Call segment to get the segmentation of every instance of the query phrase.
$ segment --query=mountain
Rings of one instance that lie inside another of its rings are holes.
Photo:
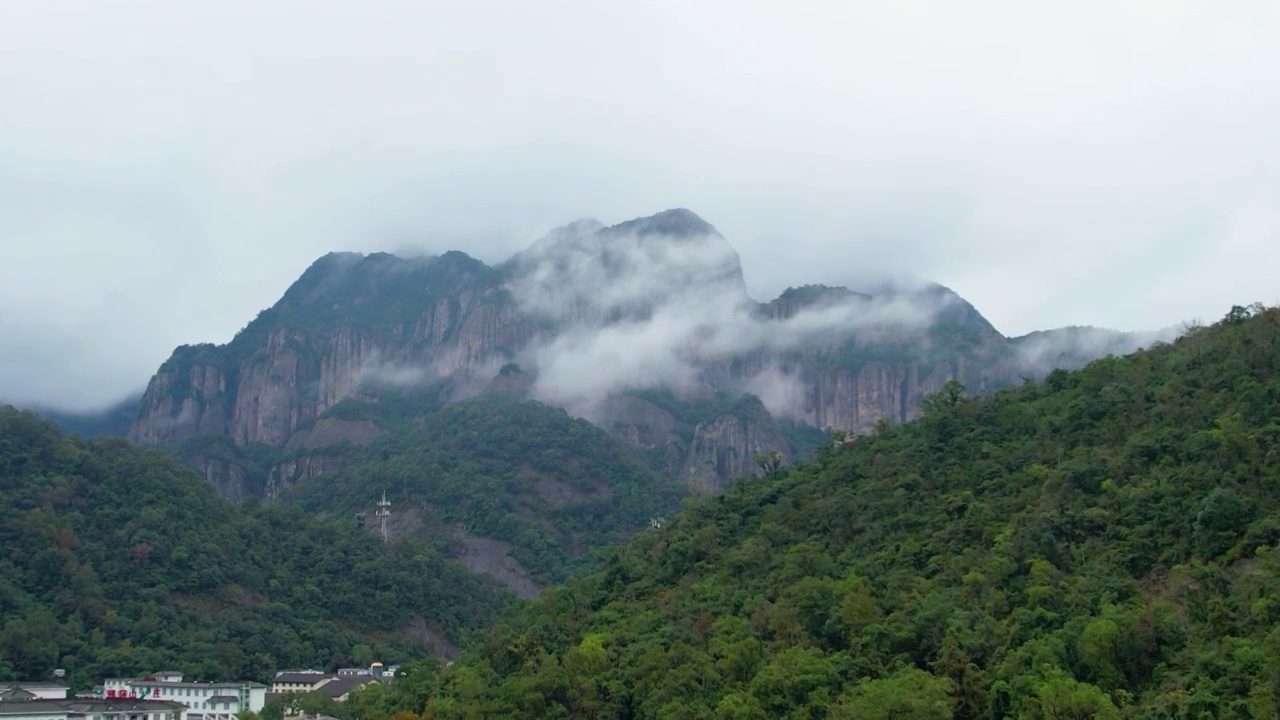
[[[471,651],[447,669],[426,662],[410,669],[399,687],[350,699],[349,717],[385,720],[400,710],[430,718],[968,718],[1277,717],[1280,713],[1280,405],[1280,309],[1253,306],[1164,345],[971,399],[954,382],[926,399],[920,419],[820,449],[814,461],[734,483],[719,495],[692,502],[681,514],[608,552],[599,569],[514,610]]]
[[[1174,328],[1149,332],[1125,332],[1086,326],[1072,326],[1046,331],[1039,331],[1011,339],[1010,343],[1018,352],[1028,367],[1038,369],[1043,373],[1056,368],[1069,369],[1078,369],[1094,359],[1108,355],[1125,355],[1175,338],[1179,332]]]
[[[125,437],[138,415],[142,392],[137,392],[104,409],[97,411],[70,412],[47,407],[33,406],[26,408],[57,424],[62,431],[68,434],[78,434],[86,438],[97,437]]]
[[[372,522],[375,501],[383,491],[393,504],[390,530],[394,536],[437,539],[450,555],[472,570],[492,576],[527,598],[589,565],[590,551],[625,539],[657,517],[674,514],[686,492],[684,486],[643,463],[623,442],[583,420],[575,420],[558,408],[488,394],[429,413],[399,418],[387,407],[349,401],[336,407],[314,429],[333,423],[379,422],[386,432],[361,449],[337,447],[341,460],[333,470],[274,489],[273,495],[317,514],[344,517],[363,511]],[[310,450],[296,462],[314,464],[317,450]]]
[[[657,517],[673,514],[688,490],[617,437],[556,407],[514,398],[494,387],[468,400],[441,406],[439,385],[421,389],[384,391],[376,403],[347,398],[302,426],[282,449],[259,444],[239,446],[223,435],[196,435],[170,449],[177,460],[200,471],[223,496],[237,501],[260,495],[321,517],[362,518],[365,528],[382,532],[376,503],[384,497],[392,504],[387,529],[390,536],[428,543],[473,571],[492,576],[521,595],[532,596],[548,584],[562,581],[591,562],[591,550],[625,538]],[[520,372],[509,369],[499,376],[520,384]]]
[[[386,254],[332,253],[315,262],[272,308],[262,312],[227,345],[180,346],[148,385],[129,438],[145,445],[171,444],[198,434],[225,435],[238,445],[258,443],[282,447],[299,427],[344,398],[374,398],[379,388],[419,384],[429,379],[448,378],[461,387],[478,375],[487,382],[487,372],[527,340],[533,329],[519,315],[497,272],[462,253],[452,252],[439,257],[402,259]]]
[[[269,679],[278,667],[356,665],[420,658],[431,652],[450,656],[469,633],[491,621],[497,610],[515,598],[495,583],[476,577],[441,555],[441,549],[404,538],[386,544],[356,526],[349,516],[323,522],[285,504],[229,503],[216,495],[212,486],[162,452],[143,449],[122,439],[92,439],[62,435],[54,424],[10,407],[0,407],[0,600],[0,680],[46,679],[55,668],[66,669],[69,682],[79,690],[104,677],[136,675],[169,666],[201,680]]]
[[[185,455],[231,498],[264,493],[274,480],[249,478],[232,456],[254,447],[290,449],[310,442],[307,428],[344,399],[376,403],[401,390],[435,389],[431,403],[447,404],[487,391],[564,408],[627,440],[666,474],[711,490],[740,473],[758,471],[752,458],[775,451],[787,461],[812,451],[812,441],[835,429],[865,435],[883,418],[899,423],[918,415],[921,399],[954,378],[979,394],[1047,372],[1055,357],[1024,357],[1033,340],[1009,341],[957,294],[939,285],[886,283],[859,291],[818,286],[797,287],[764,304],[749,298],[737,253],[715,228],[688,210],[677,209],[607,227],[589,218],[558,229],[494,268],[459,252],[421,258],[333,253],[314,262],[274,306],[262,312],[227,345],[179,346],[149,383],[128,436],[141,444],[174,447],[198,438],[203,452]],[[305,468],[308,476],[333,470],[333,463]],[[1103,349],[1083,348],[1069,362]]]

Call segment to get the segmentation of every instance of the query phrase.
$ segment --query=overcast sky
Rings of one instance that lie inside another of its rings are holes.
[[[921,2],[572,1],[454,2],[16,0],[0,6],[0,399],[75,407],[99,406],[142,386],[174,345],[227,340],[319,255],[330,250],[459,249],[498,261],[557,225],[586,215],[611,223],[673,207],[689,207],[718,228],[741,253],[749,287],[762,300],[793,284],[840,281],[870,271],[921,275],[955,288],[1007,335],[1075,323],[1137,330],[1223,315],[1232,303],[1280,302],[1280,2]]]

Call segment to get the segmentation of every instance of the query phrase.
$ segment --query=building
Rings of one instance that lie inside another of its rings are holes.
[[[285,670],[277,673],[272,683],[270,692],[277,694],[292,693],[306,693],[314,691],[324,684],[336,678],[336,674],[327,674],[317,670]]]
[[[341,702],[345,700],[350,691],[363,687],[371,682],[380,681],[388,677],[387,672],[382,663],[376,662],[367,668],[339,668],[335,673],[327,673],[317,670],[283,670],[278,672],[272,682],[270,691],[273,696],[294,693],[303,694],[317,692]],[[392,675],[398,666],[392,666]]]
[[[183,705],[173,702],[130,699],[47,699],[39,699],[6,701],[0,702],[0,720],[180,720],[184,709]]]
[[[338,702],[345,702],[351,692],[362,688],[378,681],[367,673],[360,675],[347,675],[341,676],[319,687],[317,692]]]
[[[244,711],[261,712],[265,704],[267,685],[246,681],[204,683],[200,682],[185,682],[181,673],[165,672],[141,678],[115,678],[106,680],[103,687],[104,699],[109,700],[120,698],[163,701],[180,703],[184,708],[177,720],[235,720],[236,714]]]
[[[69,690],[67,686],[58,683],[44,682],[8,682],[0,684],[0,701],[44,699],[64,699],[68,697]]]

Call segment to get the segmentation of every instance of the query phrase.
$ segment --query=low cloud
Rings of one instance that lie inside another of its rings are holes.
[[[1011,340],[1017,352],[1017,360],[1024,373],[1032,377],[1041,377],[1054,369],[1073,369],[1081,367],[1095,359],[1109,355],[1123,355],[1176,339],[1182,333],[1178,328],[1172,327],[1150,332],[1125,332],[1093,327],[1070,327],[1054,330],[1036,332]]]
[[[900,287],[876,296],[835,288],[805,288],[772,304],[763,306],[748,296],[736,253],[715,230],[675,235],[624,233],[589,222],[559,229],[513,260],[515,275],[508,287],[523,311],[543,321],[548,329],[520,354],[520,363],[535,372],[534,397],[590,417],[601,400],[628,390],[663,387],[685,395],[732,389],[754,393],[778,416],[791,416],[802,404],[804,392],[798,380],[767,362],[748,376],[729,369],[732,364],[756,352],[770,356],[806,348],[899,341],[928,342],[924,331],[942,309],[959,300],[954,295]]]
[[[358,387],[374,389],[403,388],[419,387],[427,383],[430,377],[429,371],[421,366],[384,361],[377,355],[362,364],[356,375],[355,380]]]

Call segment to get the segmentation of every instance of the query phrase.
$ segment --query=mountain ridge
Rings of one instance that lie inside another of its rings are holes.
[[[1042,353],[1032,365],[1022,361],[1047,338],[1070,344],[1069,334],[1006,339],[973,306],[951,290],[933,283],[882,283],[867,293],[815,285],[790,289],[762,304],[749,298],[736,250],[711,225],[688,210],[677,209],[608,226],[586,219],[558,229],[495,267],[457,251],[406,260],[386,253],[330,253],[314,262],[282,296],[225,345],[180,346],[150,382],[128,437],[145,445],[172,445],[199,434],[224,434],[238,445],[285,446],[294,432],[345,398],[374,402],[390,388],[443,383],[442,399],[449,403],[483,391],[513,362],[521,367],[524,379],[505,388],[589,418],[608,418],[626,438],[645,434],[610,400],[632,390],[667,387],[688,400],[746,393],[761,397],[771,419],[863,435],[884,417],[899,423],[916,415],[921,399],[954,378],[977,392],[987,392],[1097,353]],[[758,449],[789,454],[794,450],[773,437],[761,448],[717,446],[710,455],[738,458],[711,466],[743,468]],[[672,436],[669,449],[676,454],[691,452],[689,443]],[[729,478],[717,470],[699,480],[715,486]],[[688,472],[688,462],[671,460],[670,469]],[[628,407],[644,416],[654,412],[632,401]]]

